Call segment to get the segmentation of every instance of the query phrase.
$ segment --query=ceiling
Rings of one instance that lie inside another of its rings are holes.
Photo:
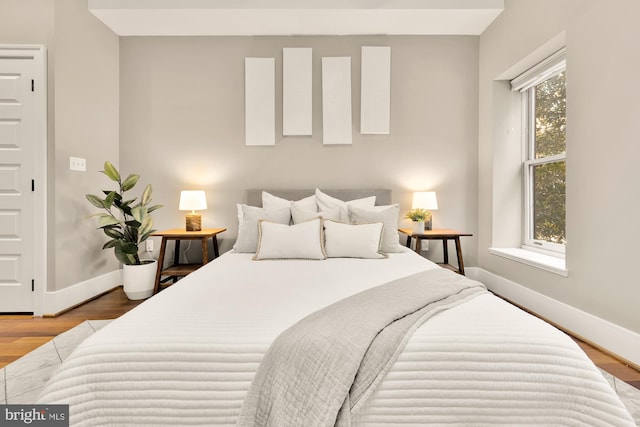
[[[123,36],[188,36],[309,35],[480,35],[504,9],[504,0],[88,0],[89,10],[117,34]]]

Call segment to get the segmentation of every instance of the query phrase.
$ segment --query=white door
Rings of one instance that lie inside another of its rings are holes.
[[[36,153],[36,138],[35,105],[32,81],[36,79],[36,61],[33,56],[25,55],[18,51],[2,50],[0,54],[0,312],[34,312],[34,294],[33,290],[35,242],[35,202],[34,173]]]

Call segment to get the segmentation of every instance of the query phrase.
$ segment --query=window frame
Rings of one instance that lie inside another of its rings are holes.
[[[522,109],[523,179],[523,228],[522,245],[523,249],[532,250],[564,258],[565,252],[565,244],[544,241],[534,238],[534,170],[536,166],[564,161],[566,165],[566,145],[564,152],[556,155],[536,158],[535,153],[535,87],[541,83],[566,71],[565,49],[562,49],[511,81],[512,89],[521,93],[522,101]]]

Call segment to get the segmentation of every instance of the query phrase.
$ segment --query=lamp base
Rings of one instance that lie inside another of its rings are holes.
[[[186,231],[201,231],[201,215],[199,214],[187,214],[186,217]]]

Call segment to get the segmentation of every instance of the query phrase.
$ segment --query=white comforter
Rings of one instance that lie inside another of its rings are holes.
[[[72,425],[233,425],[260,360],[274,338],[287,327],[312,312],[359,291],[436,266],[408,250],[384,260],[334,259],[323,261],[251,261],[249,254],[227,253],[116,320],[81,344],[54,376],[39,400],[44,403],[70,403]],[[399,425],[438,425],[454,423],[461,425],[527,424],[534,425],[635,425],[603,377],[572,340],[556,329],[489,294],[434,316],[415,333],[397,362],[367,401],[354,413],[354,426]]]

